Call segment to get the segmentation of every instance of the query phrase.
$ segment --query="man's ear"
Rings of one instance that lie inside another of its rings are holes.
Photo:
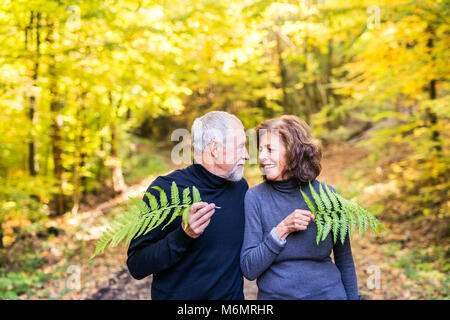
[[[212,140],[211,145],[211,153],[214,158],[217,158],[218,154],[217,147],[217,142],[214,140]]]

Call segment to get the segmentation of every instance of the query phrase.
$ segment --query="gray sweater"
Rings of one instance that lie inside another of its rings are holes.
[[[333,245],[332,233],[322,242],[316,243],[317,226],[311,221],[306,230],[291,233],[284,241],[279,238],[274,228],[286,217],[296,209],[309,210],[299,191],[300,187],[312,199],[308,184],[297,185],[294,178],[282,181],[274,181],[264,182],[248,190],[245,197],[245,230],[243,246],[241,252],[241,269],[245,277],[250,280],[257,279],[258,290],[258,299],[359,299],[356,274],[348,234],[343,246],[339,240]],[[319,192],[319,183],[316,179],[311,185]],[[332,250],[334,255],[335,264],[330,257]]]

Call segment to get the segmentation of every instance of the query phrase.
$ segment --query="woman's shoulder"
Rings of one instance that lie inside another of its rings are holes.
[[[250,201],[255,200],[259,198],[267,192],[267,184],[266,182],[262,182],[248,189],[246,193],[245,198],[246,201]]]
[[[336,190],[334,186],[325,182],[315,179],[315,180],[311,182],[311,184],[316,191],[319,192],[320,190],[320,188],[321,184],[323,188],[328,187],[329,190],[335,192],[339,194],[340,193]],[[307,184],[304,186],[308,189],[309,189],[309,185]]]

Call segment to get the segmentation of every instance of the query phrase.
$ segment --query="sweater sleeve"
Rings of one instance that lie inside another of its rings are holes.
[[[245,278],[249,280],[254,280],[264,272],[273,262],[279,253],[284,247],[285,243],[278,242],[269,232],[264,238],[262,224],[257,201],[249,190],[246,194],[244,202],[245,212],[245,228],[243,246],[242,246],[240,262],[242,272]]]
[[[162,231],[163,222],[160,227],[154,229],[148,233],[132,240],[128,249],[128,255],[127,264],[130,274],[136,279],[140,280],[152,274],[169,268],[178,262],[182,256],[194,239],[188,236],[181,227],[180,217]],[[168,192],[167,188],[163,188],[161,180],[156,179],[149,187],[147,191],[159,199],[159,191],[150,187],[158,185],[165,191]],[[149,206],[149,201],[146,195],[143,199]]]
[[[353,259],[349,235],[347,234],[343,245],[339,240],[333,247],[334,258],[336,265],[340,271],[343,284],[347,295],[347,299],[352,300],[359,300],[360,298],[358,291],[357,278]]]
[[[352,253],[349,234],[347,233],[343,246],[340,241],[337,241],[333,248],[334,257],[335,263],[341,273],[341,277],[347,296],[348,300],[361,300],[358,291],[357,278]],[[333,186],[329,185],[328,186],[331,190],[339,194],[339,193]]]

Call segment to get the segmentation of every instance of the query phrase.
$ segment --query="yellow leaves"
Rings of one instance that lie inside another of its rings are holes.
[[[1,224],[1,228],[3,232],[3,238],[2,236],[3,246],[7,247],[13,244],[16,239],[15,233],[15,229],[23,228],[31,224],[31,221],[26,217],[25,217],[18,212],[11,212],[2,218],[6,221]],[[12,203],[14,202],[9,202]]]
[[[379,198],[387,197],[388,195],[392,194],[396,195],[399,194],[399,191],[396,180],[392,180],[386,183],[378,183],[368,186],[363,189],[363,193],[367,195],[368,198],[372,198],[374,197],[378,199]]]

